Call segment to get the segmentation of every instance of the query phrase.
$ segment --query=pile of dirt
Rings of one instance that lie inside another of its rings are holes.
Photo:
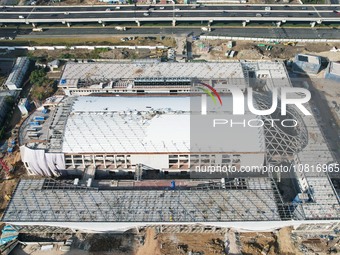
[[[281,254],[279,251],[279,246],[276,235],[273,233],[262,232],[264,233],[244,233],[240,234],[240,239],[242,246],[242,254],[249,255],[259,255],[263,254],[272,255]]]

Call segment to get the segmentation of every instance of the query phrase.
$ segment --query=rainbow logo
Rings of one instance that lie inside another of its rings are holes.
[[[198,87],[198,88],[211,97],[215,105],[216,103],[217,105],[217,101],[215,97],[216,96],[221,106],[222,106],[222,101],[220,96],[218,92],[211,86],[207,84],[203,83],[200,82],[199,84],[203,86],[205,86],[203,87]],[[206,87],[207,88],[203,88],[205,87]]]

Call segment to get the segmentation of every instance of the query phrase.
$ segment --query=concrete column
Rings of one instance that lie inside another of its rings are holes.
[[[67,22],[67,26],[70,27],[71,27],[71,23],[69,22]]]
[[[213,22],[213,20],[209,20],[208,25],[209,27]]]
[[[71,156],[72,164],[73,168],[75,168],[74,156],[72,154]]]
[[[95,158],[96,160],[96,155],[92,155],[93,163],[94,167],[96,167]]]
[[[34,23],[32,23],[32,27],[34,27],[35,29],[36,25],[35,23]]]
[[[310,23],[311,27],[315,27],[316,23],[317,22],[312,22]]]
[[[280,27],[281,26],[281,22],[279,21],[280,22],[276,22],[277,27]]]
[[[173,27],[176,26],[176,20],[172,20],[172,25]]]
[[[105,26],[105,22],[101,21],[103,20],[98,20],[98,22],[100,25],[101,23],[104,28]]]
[[[85,164],[84,155],[82,155],[82,161],[83,167],[85,170]]]
[[[140,21],[138,20],[134,21],[137,23],[137,26],[141,26]]]
[[[245,20],[243,23],[242,21],[242,26],[245,27],[246,27],[247,23]]]
[[[105,170],[107,168],[106,161],[106,155],[103,155],[103,161]]]

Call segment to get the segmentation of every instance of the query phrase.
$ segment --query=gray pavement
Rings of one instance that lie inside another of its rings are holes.
[[[50,28],[46,29],[42,32],[34,32],[30,29],[21,29],[17,30],[13,29],[0,29],[0,36],[12,36],[16,34],[18,37],[29,38],[58,37],[86,37],[92,35],[97,37],[112,36],[119,36],[138,35],[142,36],[155,35],[187,35],[191,33],[194,35],[215,35],[239,37],[247,37],[251,38],[258,37],[278,39],[340,39],[340,33],[338,29],[296,28],[248,28],[213,28],[214,31],[203,33],[199,27],[195,28],[175,27],[166,27],[160,28],[150,27],[138,28],[136,27],[127,29],[126,31],[118,31],[113,28],[103,28],[99,27],[95,28],[66,28]],[[7,31],[9,35],[5,35]]]
[[[150,21],[168,21],[174,19],[179,20],[196,21],[213,19],[222,21],[229,20],[236,20],[240,21],[249,20],[278,21],[286,19],[289,21],[303,21],[307,22],[319,20],[333,22],[340,22],[340,5],[326,5],[322,6],[304,5],[265,5],[261,6],[239,5],[211,5],[194,8],[190,5],[175,5],[177,6],[168,5],[164,6],[130,5],[121,6],[118,10],[113,6],[103,6],[100,5],[96,6],[17,6],[13,7],[7,6],[0,7],[0,22],[13,22],[17,23],[32,22],[59,22],[63,21],[70,22],[92,22],[100,20],[105,21],[129,20]],[[266,10],[269,6],[271,10]]]

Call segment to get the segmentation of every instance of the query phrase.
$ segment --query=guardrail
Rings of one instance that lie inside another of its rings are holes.
[[[302,38],[296,39],[292,38],[290,39],[270,38],[263,37],[263,38],[240,37],[217,36],[200,36],[200,39],[205,40],[222,40],[247,41],[259,41],[264,42],[262,41],[269,42],[273,41],[282,42],[306,42],[311,43],[330,42],[340,42],[340,39],[300,39]]]
[[[117,46],[67,46],[18,46],[0,46],[0,49],[9,50],[14,50],[23,49],[31,51],[38,50],[61,50],[66,49],[70,50],[83,49],[92,50],[105,48],[110,49],[133,49],[131,50],[140,49],[151,49],[149,50],[158,49],[166,49],[169,47],[165,46],[129,46],[119,45]]]

